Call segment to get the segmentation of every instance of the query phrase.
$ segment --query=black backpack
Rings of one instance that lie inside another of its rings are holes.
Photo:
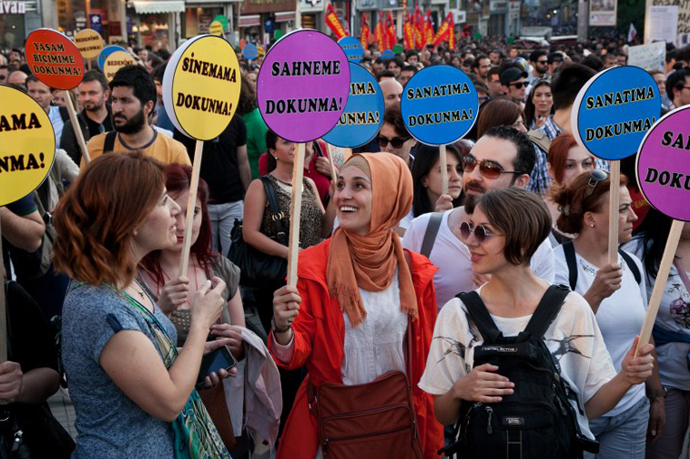
[[[561,285],[549,287],[539,304],[526,328],[517,337],[505,338],[497,328],[479,295],[475,292],[463,293],[457,295],[466,306],[469,313],[468,320],[476,325],[484,341],[483,345],[476,347],[474,353],[474,366],[490,363],[499,367],[498,373],[509,378],[515,385],[513,395],[503,397],[503,402],[490,404],[463,402],[460,416],[456,429],[456,442],[442,450],[447,456],[465,459],[529,458],[534,459],[569,459],[582,458],[584,450],[594,453],[598,452],[598,443],[588,439],[581,434],[575,410],[568,399],[576,400],[576,396],[560,376],[560,365],[554,360],[543,339],[544,334],[559,312],[570,289]]]
[[[574,245],[571,240],[562,244],[569,274],[569,283],[571,290],[575,291],[575,288],[577,284],[578,272],[576,261],[576,255]],[[637,265],[629,254],[619,247],[618,252],[626,263],[639,286],[642,281],[641,274],[637,266]]]

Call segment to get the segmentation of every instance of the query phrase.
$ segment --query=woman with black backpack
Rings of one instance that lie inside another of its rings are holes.
[[[638,340],[632,342],[619,373],[615,371],[592,310],[582,297],[561,286],[551,286],[531,273],[529,262],[540,243],[548,236],[551,226],[550,215],[542,200],[534,194],[515,187],[485,193],[471,214],[470,223],[463,223],[460,229],[472,255],[473,269],[480,274],[491,274],[491,280],[474,292],[462,294],[445,305],[438,317],[426,369],[418,386],[435,397],[434,408],[437,420],[446,425],[459,423],[458,443],[445,449],[448,455],[461,451],[464,458],[515,457],[555,459],[582,457],[583,450],[596,451],[596,446],[586,420],[596,418],[613,408],[632,386],[644,382],[653,372],[652,344],[643,346],[638,356],[634,355]]]

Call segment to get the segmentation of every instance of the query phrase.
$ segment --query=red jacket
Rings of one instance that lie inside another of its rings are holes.
[[[298,289],[302,300],[299,314],[293,324],[295,345],[292,359],[287,365],[274,358],[279,366],[290,369],[306,366],[315,387],[325,382],[342,383],[341,365],[344,357],[344,340],[345,326],[342,312],[336,298],[329,298],[326,277],[326,271],[330,242],[327,240],[300,253],[298,269]],[[437,268],[423,256],[410,252],[412,263],[413,281],[419,309],[419,320],[412,322],[412,369],[411,382],[413,389],[413,398],[422,446],[425,458],[438,458],[437,452],[443,445],[443,427],[435,420],[432,397],[420,389],[417,385],[423,373],[432,338],[437,313],[433,277]],[[277,459],[314,459],[318,448],[317,426],[308,409],[305,386],[304,382],[299,389],[280,441]],[[269,351],[273,349],[273,338],[269,337]]]

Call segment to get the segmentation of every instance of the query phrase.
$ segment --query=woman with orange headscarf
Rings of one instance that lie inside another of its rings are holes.
[[[436,315],[435,295],[432,281],[436,268],[424,257],[403,250],[399,237],[393,230],[410,210],[412,202],[412,182],[408,167],[399,157],[385,153],[354,155],[343,167],[337,181],[334,199],[340,223],[331,239],[300,252],[297,288],[284,287],[275,292],[273,329],[269,341],[269,347],[278,365],[287,368],[307,367],[309,375],[300,388],[278,449],[278,459],[320,459],[328,449],[328,457],[356,457],[362,459],[372,458],[393,433],[378,435],[375,428],[346,447],[366,444],[366,452],[352,448],[343,456],[338,456],[347,438],[327,438],[324,420],[327,398],[323,390],[327,389],[338,404],[347,406],[353,385],[377,384],[379,377],[393,371],[401,372],[406,376],[411,391],[415,445],[409,447],[410,452],[419,446],[417,453],[399,457],[433,458],[443,443],[442,428],[434,418],[432,399],[416,386],[425,367]],[[378,402],[373,396],[360,402],[369,406]],[[362,424],[371,421],[366,415],[356,422]],[[401,434],[400,445],[410,439]],[[392,393],[400,387],[391,386]]]

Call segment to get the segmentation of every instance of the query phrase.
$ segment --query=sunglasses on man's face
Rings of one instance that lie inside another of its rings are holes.
[[[403,145],[410,138],[395,137],[391,139],[379,134],[378,139],[378,143],[381,148],[386,148],[389,143],[395,148],[401,148]]]
[[[480,244],[484,242],[487,237],[494,236],[498,236],[501,234],[493,233],[486,226],[482,225],[478,225],[474,227],[467,222],[463,222],[460,226],[461,237],[465,240],[469,239],[470,234],[474,234],[475,240]]]
[[[520,174],[525,173],[520,171],[507,171],[499,164],[490,160],[483,160],[479,163],[472,155],[468,155],[463,158],[462,165],[463,171],[469,173],[473,172],[476,166],[479,165],[479,170],[482,176],[488,179],[495,179],[505,173]]]
[[[509,83],[508,86],[514,86],[517,90],[521,89],[526,86],[527,83],[525,82],[516,82],[514,83]]]

